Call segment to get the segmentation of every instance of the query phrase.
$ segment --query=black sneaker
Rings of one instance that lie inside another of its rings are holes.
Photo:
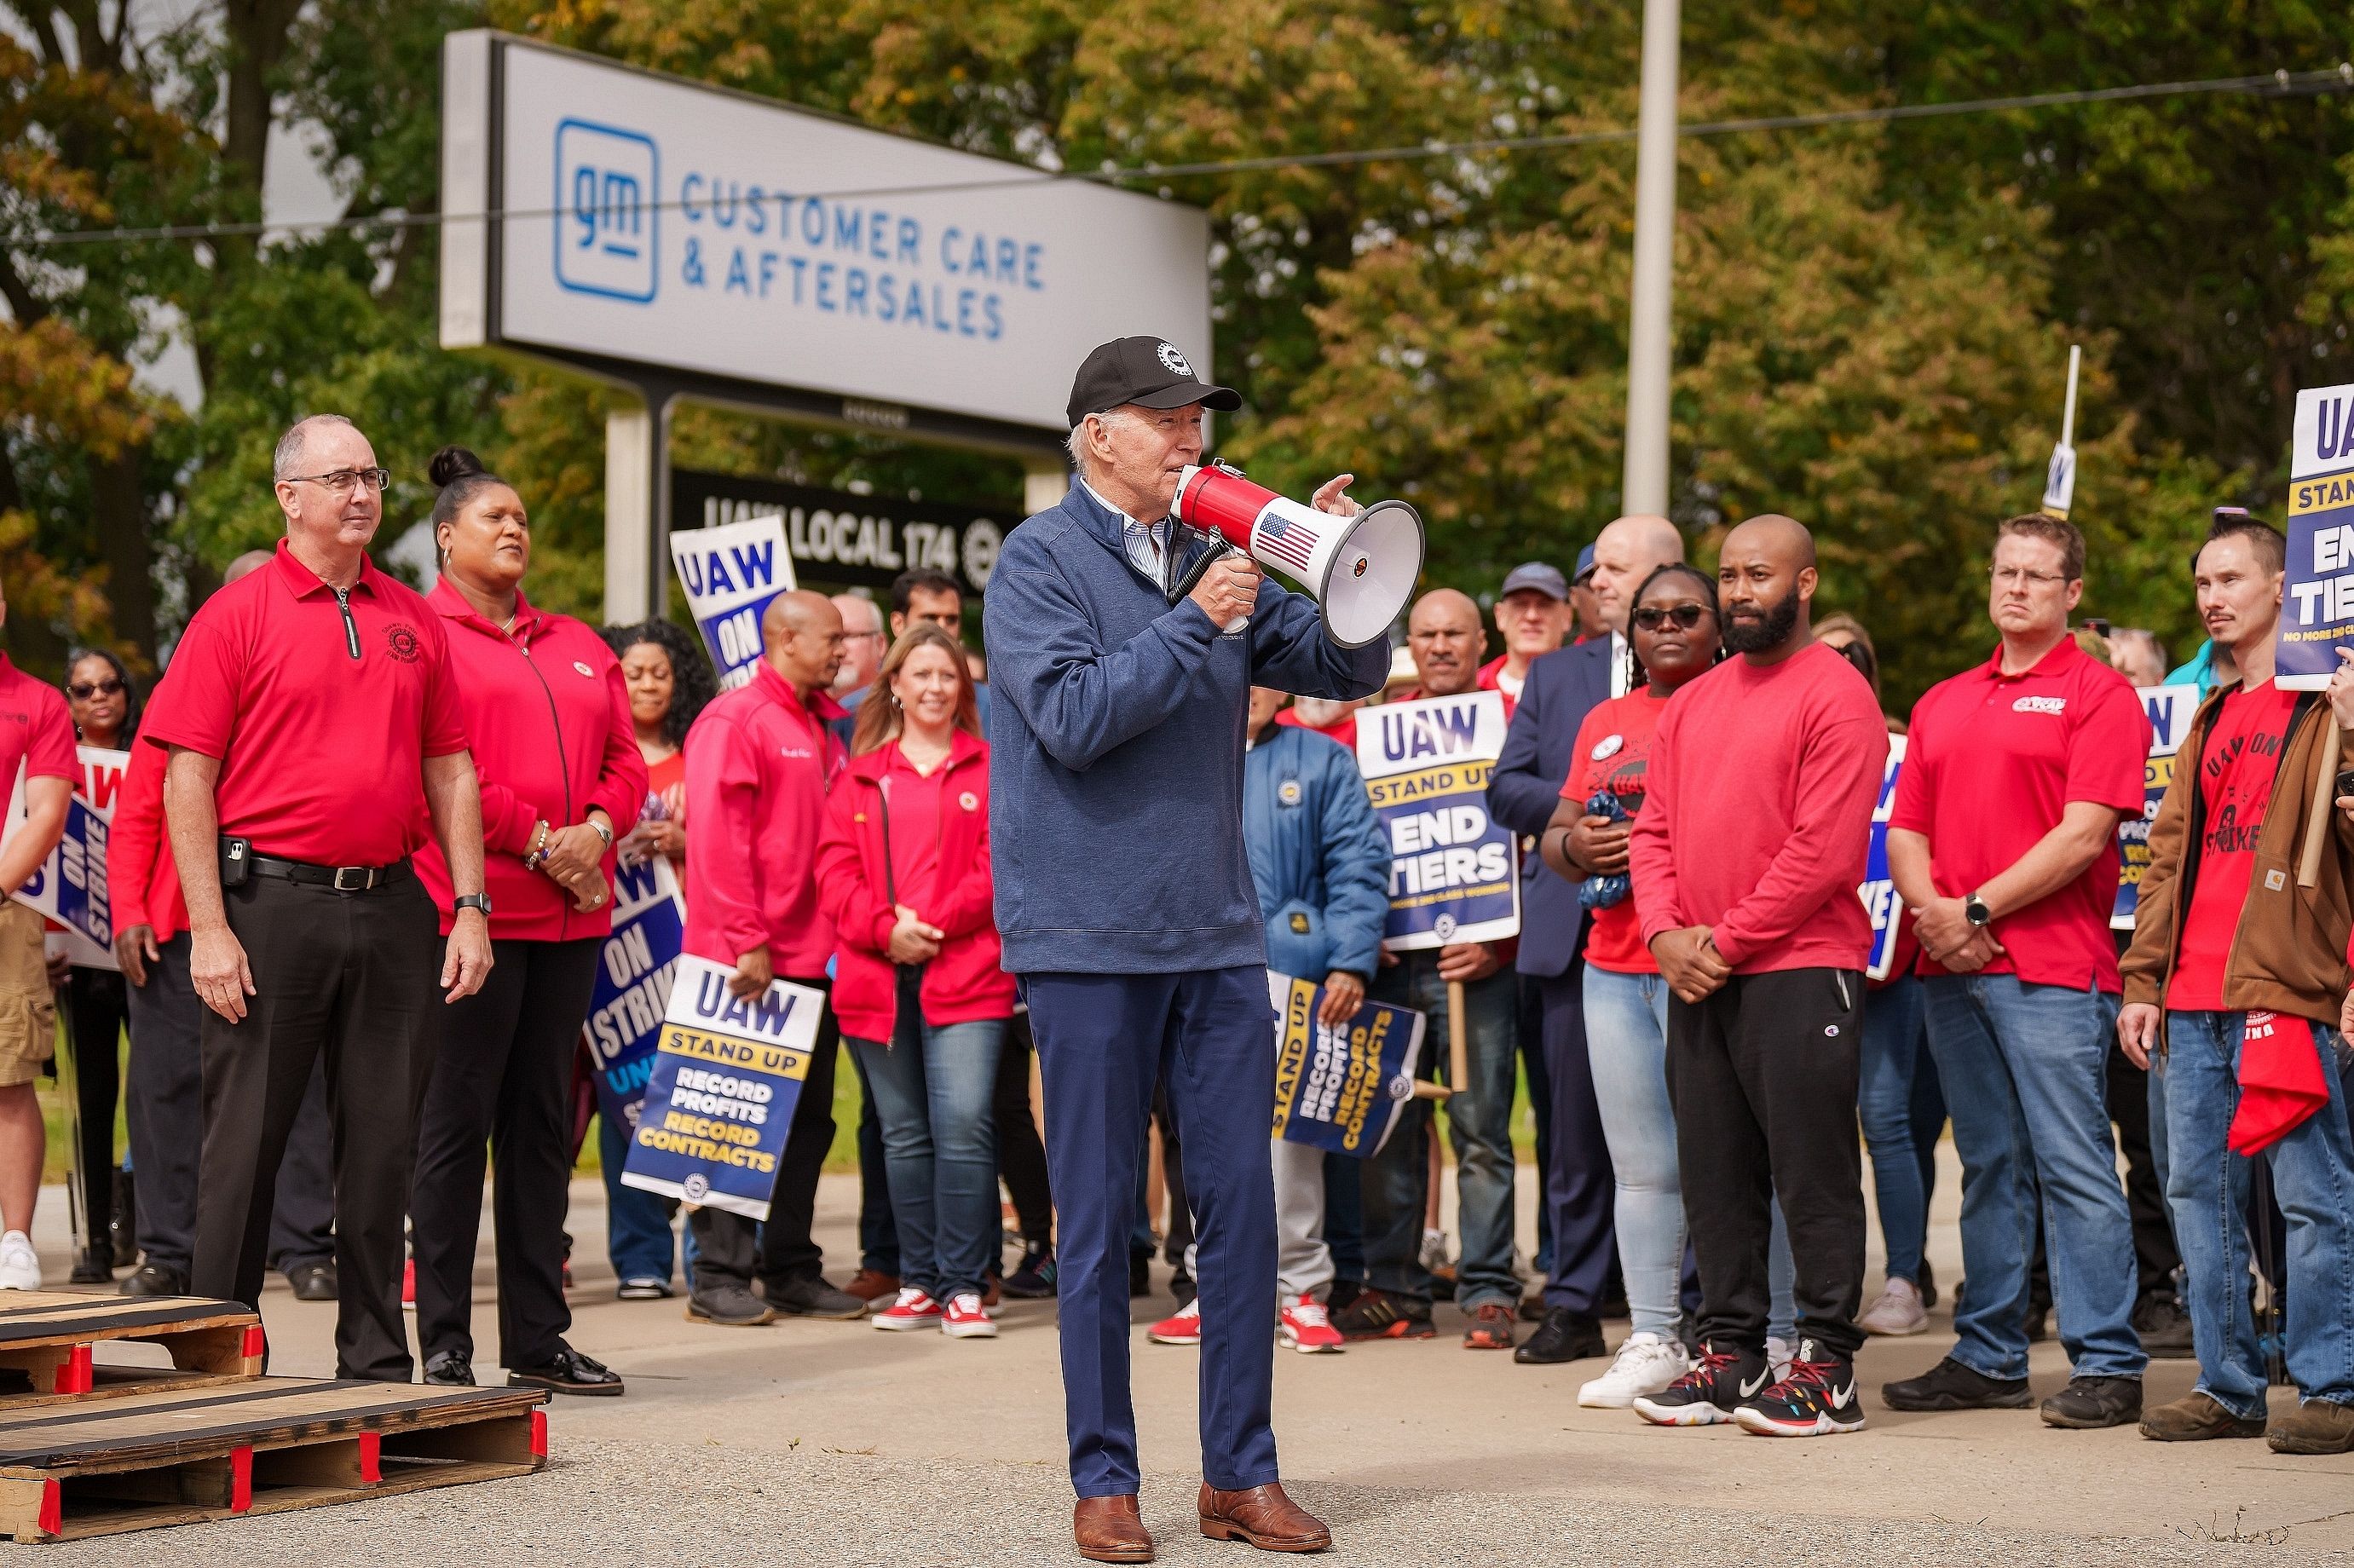
[[[2147,1355],[2153,1359],[2194,1359],[2192,1327],[2188,1315],[2175,1296],[2161,1292],[2144,1298],[2137,1306],[2130,1319]]]
[[[782,1314],[836,1320],[860,1319],[865,1315],[869,1302],[832,1286],[820,1275],[805,1275],[785,1279],[763,1280],[762,1293],[770,1308]]]
[[[132,1274],[122,1280],[118,1287],[119,1294],[129,1297],[168,1297],[182,1296],[188,1293],[188,1283],[186,1271],[151,1262],[143,1265]]]
[[[476,1385],[469,1354],[463,1351],[451,1351],[439,1353],[429,1359],[422,1373],[422,1381],[426,1385],[450,1387],[472,1387]]]
[[[1052,1247],[1033,1245],[1026,1249],[1016,1269],[1004,1277],[1002,1287],[1003,1295],[1023,1299],[1052,1298],[1057,1294],[1057,1267]]]
[[[1883,1404],[1892,1410],[1910,1412],[1935,1412],[1977,1409],[2024,1409],[2032,1403],[2027,1379],[1990,1379],[1948,1356],[1919,1377],[1885,1383],[1881,1393]]]
[[[1647,1423],[1672,1426],[1691,1426],[1734,1422],[1738,1406],[1762,1393],[1771,1381],[1771,1372],[1763,1351],[1713,1342],[1705,1348],[1693,1368],[1659,1393],[1635,1397],[1632,1407]]]
[[[624,1380],[597,1361],[560,1342],[549,1361],[535,1367],[510,1370],[508,1386],[541,1388],[558,1394],[619,1396],[625,1393]]]
[[[706,1285],[698,1282],[691,1291],[685,1315],[690,1321],[708,1322],[716,1325],[745,1327],[765,1325],[773,1320],[777,1313],[740,1281],[724,1278]]]
[[[2042,1403],[2039,1413],[2047,1425],[2073,1429],[2096,1429],[2137,1423],[2143,1411],[2143,1385],[2140,1377],[2107,1376],[2076,1376],[2066,1387]]]
[[[1865,1425],[1851,1361],[1830,1357],[1816,1340],[1802,1338],[1785,1379],[1735,1407],[1734,1420],[1748,1434],[1801,1438],[1861,1431]]]
[[[1548,1309],[1540,1326],[1527,1342],[1516,1348],[1512,1357],[1517,1363],[1548,1365],[1599,1357],[1607,1353],[1599,1320],[1592,1315],[1578,1313],[1564,1307]]]
[[[1366,1287],[1341,1311],[1329,1315],[1332,1326],[1350,1340],[1430,1339],[1436,1335],[1428,1302],[1374,1287]]]

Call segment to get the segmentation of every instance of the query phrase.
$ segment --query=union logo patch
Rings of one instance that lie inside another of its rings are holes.
[[[393,659],[405,663],[414,663],[421,655],[421,642],[414,628],[406,623],[393,623],[386,629],[387,651]]]

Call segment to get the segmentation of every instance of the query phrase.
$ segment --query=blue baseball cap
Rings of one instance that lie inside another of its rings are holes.
[[[1572,579],[1574,583],[1584,583],[1595,568],[1595,546],[1589,544],[1580,549],[1576,560],[1575,569]]]

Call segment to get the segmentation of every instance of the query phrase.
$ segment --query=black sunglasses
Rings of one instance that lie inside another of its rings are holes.
[[[88,700],[98,695],[114,695],[125,690],[122,681],[110,677],[95,683],[72,683],[68,687],[69,694],[78,700]]]
[[[1645,606],[1635,609],[1630,616],[1634,625],[1645,630],[1655,631],[1661,629],[1670,619],[1679,629],[1689,630],[1697,627],[1707,609],[1702,604],[1687,602],[1670,607]]]

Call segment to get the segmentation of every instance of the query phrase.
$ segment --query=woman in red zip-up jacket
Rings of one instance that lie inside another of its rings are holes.
[[[892,647],[857,717],[850,764],[830,795],[816,866],[820,901],[838,937],[832,1006],[875,1098],[902,1258],[902,1288],[896,1302],[871,1319],[878,1330],[940,1329],[953,1338],[995,1335],[979,1294],[1000,1233],[991,1103],[1000,1046],[1016,997],[993,925],[988,840],[988,746],[980,738],[974,690],[960,646],[939,627],[914,626]]]
[[[622,1380],[563,1340],[571,1320],[561,1286],[571,1146],[568,1076],[610,920],[607,872],[617,826],[633,823],[648,786],[618,664],[599,635],[581,621],[532,608],[519,589],[531,558],[528,519],[518,495],[461,448],[443,448],[429,469],[440,490],[432,518],[443,571],[428,601],[444,620],[482,794],[493,975],[479,992],[451,1005],[420,1121],[411,1208],[419,1338],[427,1384],[472,1385],[472,1280],[488,1139],[493,1157],[501,1358],[512,1384],[574,1393],[620,1394]],[[451,880],[437,846],[416,855],[417,871],[441,910],[450,909]]]

